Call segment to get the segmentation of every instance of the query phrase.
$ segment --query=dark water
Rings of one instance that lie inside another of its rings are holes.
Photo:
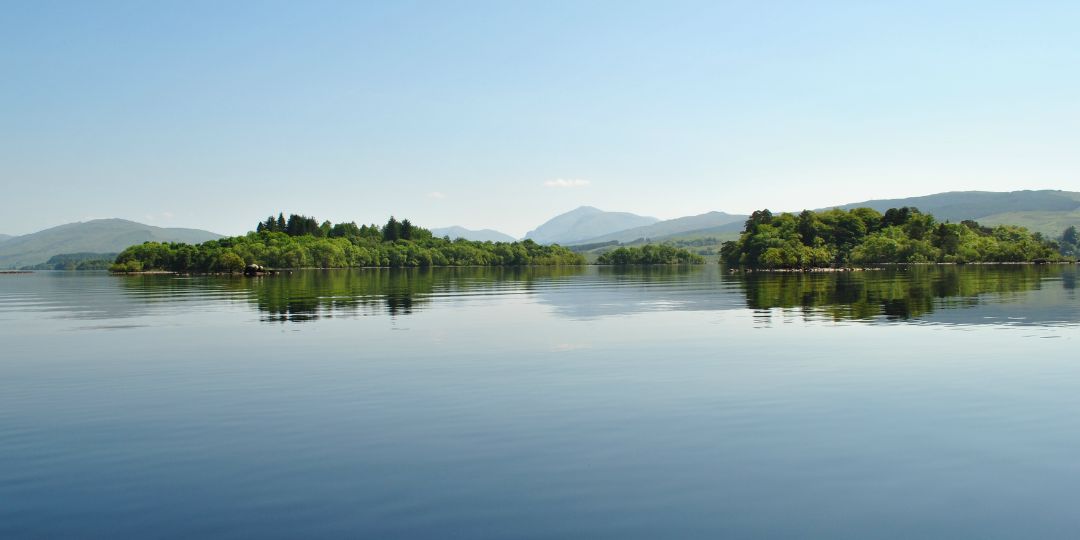
[[[571,269],[304,272],[269,278],[186,278],[68,273],[0,275],[0,538],[1073,538],[1080,532],[1076,496],[1080,488],[1080,303],[1075,266],[954,268],[819,275],[727,275],[717,268]]]

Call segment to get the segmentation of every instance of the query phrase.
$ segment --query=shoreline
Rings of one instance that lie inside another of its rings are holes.
[[[481,265],[411,267],[398,267],[376,266],[329,268],[317,267],[310,267],[271,269],[253,274],[242,272],[212,272],[200,273],[157,270],[130,272],[108,272],[112,275],[162,275],[185,276],[231,276],[258,277],[288,274],[298,271],[365,270],[406,270],[439,269],[489,268],[496,269],[597,267],[613,268],[620,267],[694,267],[707,266],[711,263],[704,264],[641,264],[625,265],[603,264],[494,266]],[[868,266],[795,268],[772,268],[728,267],[728,273],[835,273],[881,271],[892,268],[902,269],[908,267],[1017,266],[1076,265],[1077,261],[1049,261],[1043,262],[1025,261],[1023,262],[981,262],[965,263],[943,262],[897,263],[884,263]],[[0,271],[8,274],[33,273],[29,271]]]
[[[762,272],[773,273],[840,273],[847,272],[880,271],[891,268],[903,269],[909,267],[937,267],[950,266],[954,267],[975,266],[1039,266],[1062,265],[1076,265],[1077,261],[1025,261],[1021,262],[975,262],[969,263],[939,262],[899,263],[881,263],[869,266],[833,267],[785,268],[765,268],[733,267],[729,268],[729,273],[758,273]]]

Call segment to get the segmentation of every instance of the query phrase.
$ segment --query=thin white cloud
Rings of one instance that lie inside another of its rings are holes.
[[[549,180],[544,182],[544,186],[551,188],[571,188],[584,187],[590,184],[590,180],[578,179],[564,179],[560,178],[560,179]]]
[[[443,199],[447,197],[444,193],[437,191],[433,191],[426,194],[427,198],[439,199]]]

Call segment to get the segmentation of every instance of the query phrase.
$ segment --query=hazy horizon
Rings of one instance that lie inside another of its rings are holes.
[[[583,205],[668,219],[716,210],[743,214],[762,207],[787,210],[963,190],[1077,189],[1080,102],[1075,99],[1080,38],[1073,29],[1080,5],[953,3],[861,4],[571,3],[205,3],[98,4],[28,3],[8,5],[0,55],[7,85],[0,86],[0,169],[4,200],[0,233],[19,235],[74,221],[118,217],[163,227],[200,228],[223,234],[243,233],[269,212],[298,212],[333,221],[377,222],[392,214],[429,227],[491,228],[517,237],[553,216]]]
[[[253,217],[252,224],[242,230],[228,231],[213,230],[194,224],[158,224],[135,217],[115,216],[90,216],[85,218],[52,225],[32,231],[16,234],[0,232],[0,235],[20,236],[68,224],[107,219],[121,219],[166,228],[199,229],[228,236],[241,235],[254,230],[259,220]],[[584,207],[590,206],[606,212],[626,212],[626,210],[600,207],[595,205],[584,204],[550,215],[518,234],[500,228],[497,224],[493,226],[469,227],[455,223],[447,224],[430,224],[415,220],[417,225],[430,229],[437,229],[453,227],[461,227],[474,231],[491,230],[523,239],[530,230],[559,215]],[[767,208],[775,212],[798,212],[804,209],[819,209],[840,206],[864,201],[851,200],[813,207],[793,208],[778,208],[762,205],[743,212],[737,212],[720,209],[708,210],[694,214],[684,214],[662,217],[647,213],[633,213],[644,216],[654,217],[662,221],[702,214],[715,211],[736,215],[747,215],[756,210]],[[387,213],[385,217],[366,219],[352,219],[346,218],[329,221],[336,222],[354,221],[359,224],[380,224],[390,217],[414,219],[410,216]],[[910,198],[938,194],[936,193],[926,193],[895,197],[874,197],[866,200],[875,200],[899,198]],[[307,215],[301,211],[289,210],[276,212],[273,216],[283,212],[286,216],[292,213]],[[1032,191],[1058,190],[1055,188],[1037,188]],[[328,219],[316,214],[314,217],[320,220]]]

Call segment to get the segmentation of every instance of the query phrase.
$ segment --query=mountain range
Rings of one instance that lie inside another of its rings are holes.
[[[1080,192],[1053,190],[994,192],[975,191],[951,192],[908,198],[871,200],[836,206],[842,209],[869,207],[881,211],[902,206],[915,207],[942,220],[956,222],[971,219],[987,225],[1014,224],[1057,238],[1069,225],[1080,226]],[[526,237],[540,243],[586,246],[597,244],[654,242],[673,240],[708,239],[713,243],[735,237],[742,229],[746,216],[716,212],[665,220],[623,212],[608,212],[589,206],[584,206],[557,216],[528,232]],[[146,241],[166,241],[198,243],[222,237],[206,230],[156,227],[122,219],[104,219],[68,224],[21,236],[0,235],[0,268],[15,268],[43,263],[55,255],[86,252],[113,253]],[[435,236],[484,241],[515,241],[514,237],[491,229],[475,230],[454,226],[431,229]]]
[[[891,208],[914,207],[925,213],[933,214],[938,220],[955,222],[974,220],[986,225],[1006,224],[1023,226],[1051,237],[1059,236],[1069,225],[1080,226],[1080,192],[1053,190],[1027,190],[1010,192],[996,192],[974,191],[950,192],[907,198],[871,200],[841,205],[835,208],[847,209],[867,207],[883,212]],[[588,245],[609,242],[631,243],[643,240],[651,242],[706,237],[729,238],[741,232],[746,216],[716,212],[655,222],[647,225],[611,231],[590,237],[584,237],[587,232],[574,229],[563,230],[555,242],[571,245]],[[604,222],[596,217],[595,208],[583,207],[589,211],[595,222]],[[583,210],[579,209],[553,219],[548,223]],[[803,209],[790,210],[797,213]]]
[[[15,268],[43,263],[55,255],[80,252],[109,253],[119,252],[129,246],[150,241],[198,243],[223,237],[219,234],[197,229],[173,228],[161,228],[121,219],[100,219],[91,221],[66,224],[30,234],[9,238],[0,243],[0,268]]]
[[[451,227],[434,228],[430,230],[435,237],[448,237],[453,240],[454,239],[462,238],[473,241],[512,242],[516,240],[514,237],[491,229],[472,230],[458,226],[449,226]]]

